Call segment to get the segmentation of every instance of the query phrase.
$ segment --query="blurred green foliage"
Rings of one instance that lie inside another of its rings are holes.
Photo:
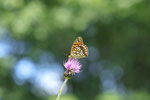
[[[142,100],[150,100],[149,91],[150,93],[150,78],[149,80],[150,72],[150,44],[149,40],[150,34],[150,11],[149,0],[0,0],[0,39],[3,35],[2,29],[8,31],[4,34],[9,34],[16,42],[16,43],[21,41],[27,44],[29,49],[26,53],[22,54],[16,54],[8,55],[4,57],[0,58],[0,100],[55,100],[55,97],[51,96],[37,96],[32,93],[31,90],[32,85],[29,83],[22,85],[17,85],[14,81],[12,77],[13,68],[17,62],[19,60],[24,57],[30,57],[34,62],[38,62],[40,55],[43,51],[52,52],[55,56],[57,61],[59,61],[62,65],[63,60],[67,58],[64,54],[65,53],[69,54],[72,43],[77,36],[82,36],[84,40],[88,47],[95,48],[98,52],[98,58],[96,53],[89,49],[89,58],[83,59],[81,61],[83,64],[83,72],[73,78],[69,83],[71,90],[72,95],[64,95],[61,100]],[[101,65],[103,70],[109,70],[114,71],[115,77],[117,78],[121,76],[116,82],[118,84],[122,84],[123,86],[124,93],[117,93],[119,92],[111,93],[105,93],[103,90],[101,73],[104,73],[98,71],[97,68],[101,68]],[[115,69],[117,65],[121,69],[123,75],[120,75],[121,72]],[[94,74],[90,71],[92,66],[94,70]],[[101,63],[100,66],[97,64]],[[13,49],[17,51],[18,51],[14,48]]]

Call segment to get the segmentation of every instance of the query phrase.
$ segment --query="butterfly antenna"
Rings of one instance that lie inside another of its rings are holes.
[[[69,54],[64,53],[65,56],[69,56]]]

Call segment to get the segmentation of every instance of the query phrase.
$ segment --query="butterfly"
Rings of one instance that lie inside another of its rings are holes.
[[[77,38],[73,44],[71,50],[70,55],[67,57],[72,58],[84,58],[88,56],[88,50],[87,46],[83,43],[83,41],[82,37],[77,37]]]

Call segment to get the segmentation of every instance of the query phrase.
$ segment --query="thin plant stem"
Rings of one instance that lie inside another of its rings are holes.
[[[57,96],[56,100],[59,100],[60,97],[63,89],[65,86],[68,80],[66,77],[63,83]]]

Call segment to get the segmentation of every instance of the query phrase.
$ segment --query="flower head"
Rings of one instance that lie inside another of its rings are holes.
[[[75,73],[79,73],[82,66],[81,65],[76,59],[70,59],[70,57],[66,63],[64,63],[64,65],[67,70],[71,70]]]
[[[70,78],[74,75],[72,74],[79,73],[82,66],[81,65],[76,59],[70,58],[69,58],[67,62],[64,63],[64,67],[67,69],[64,74],[66,76],[64,77],[68,77]]]

